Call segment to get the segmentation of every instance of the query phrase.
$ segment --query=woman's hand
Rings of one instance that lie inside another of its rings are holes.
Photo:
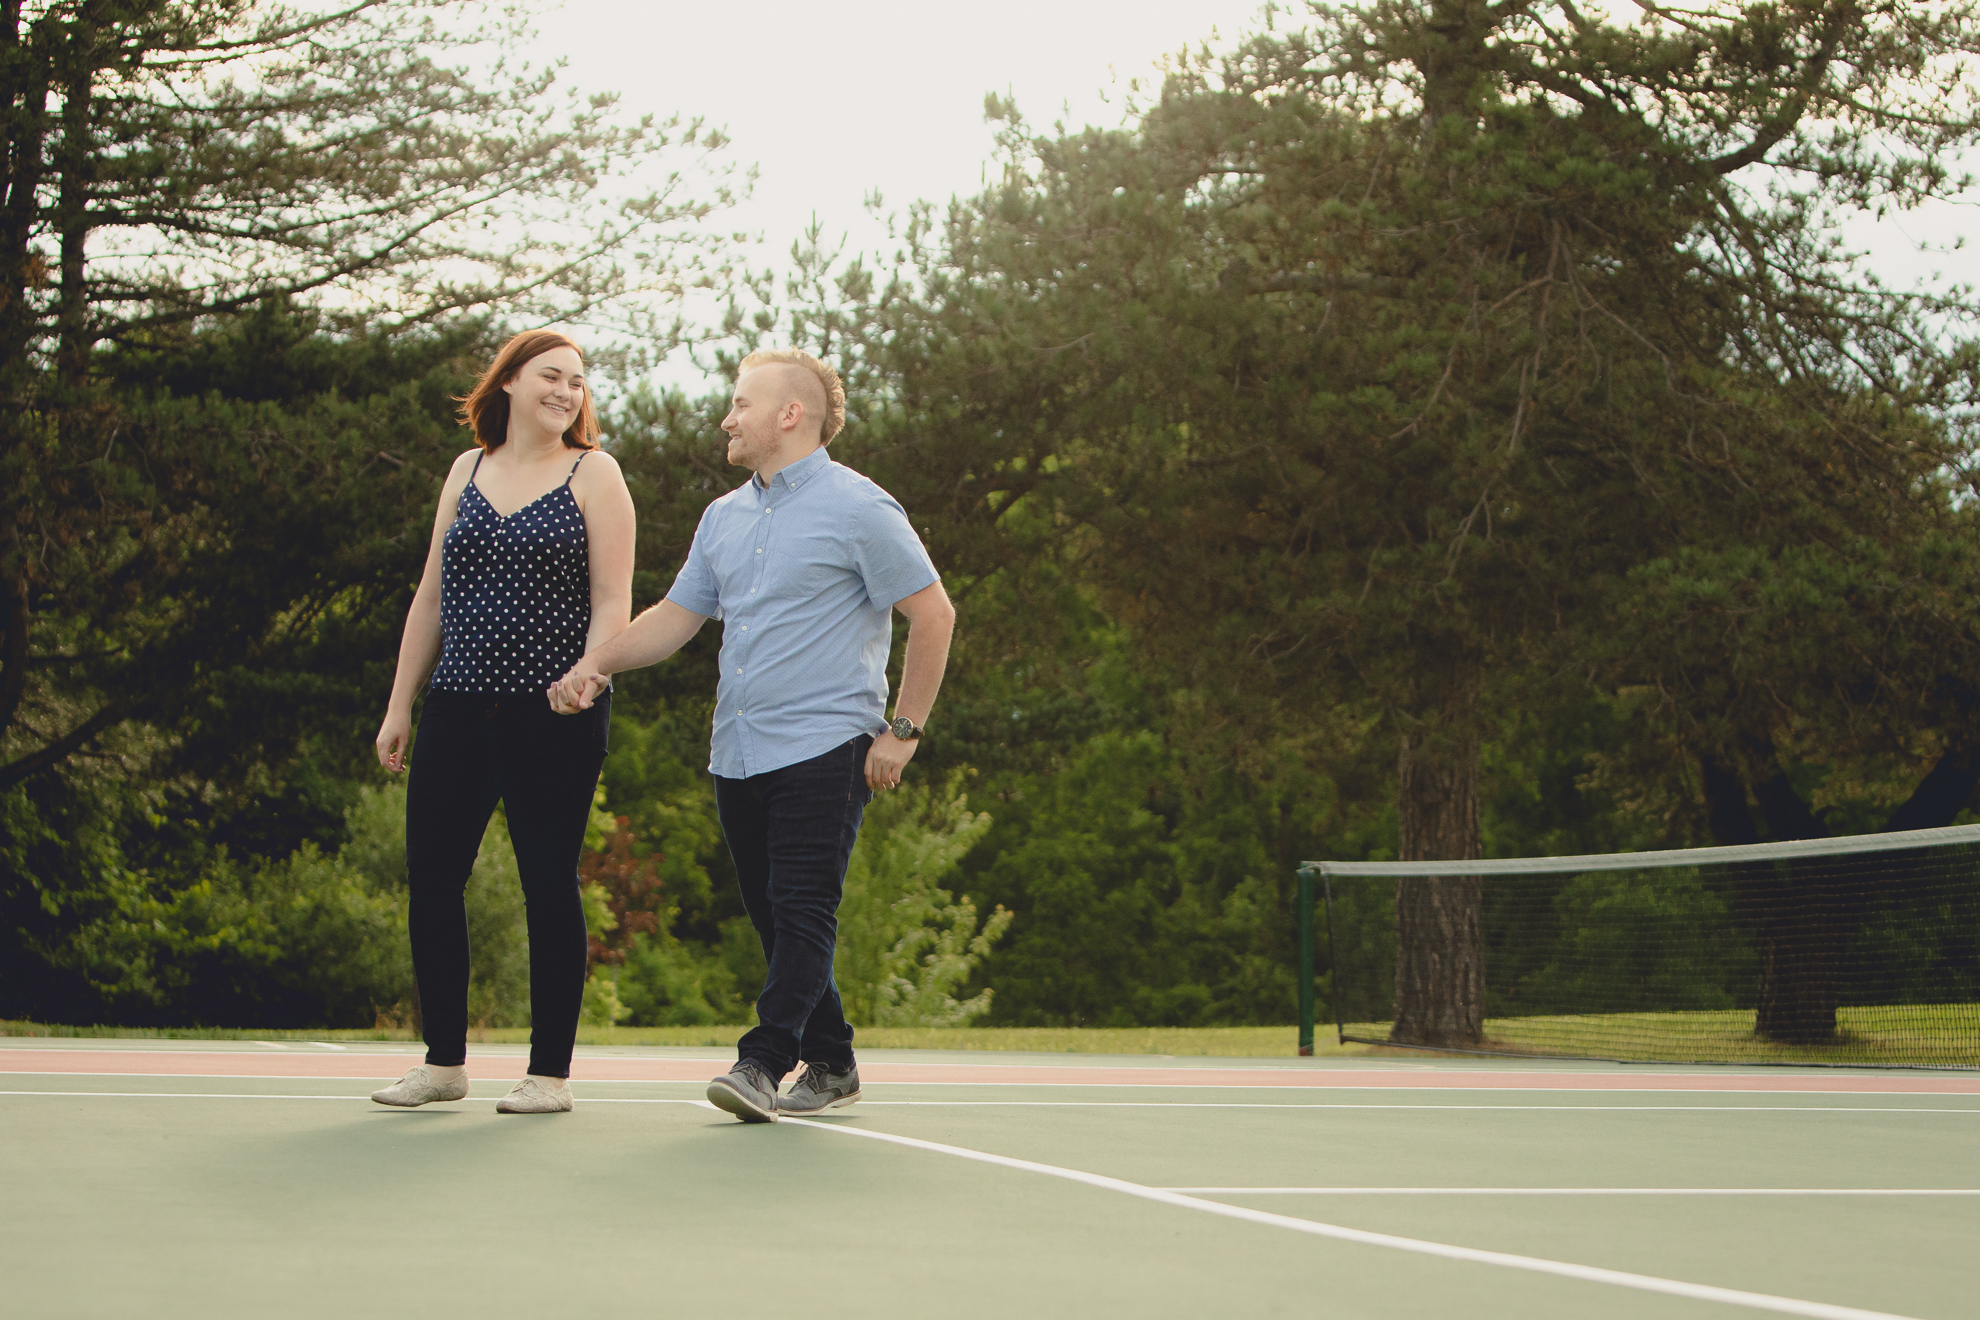
[[[398,772],[404,769],[407,760],[412,728],[410,712],[389,709],[382,723],[375,742],[379,762],[387,771]]]
[[[587,657],[582,659],[561,679],[549,689],[548,696],[553,710],[558,714],[571,715],[589,709],[598,695],[610,686],[610,678],[599,672]]]

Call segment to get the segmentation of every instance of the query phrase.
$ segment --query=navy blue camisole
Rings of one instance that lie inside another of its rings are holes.
[[[584,456],[580,454],[564,484],[506,517],[498,515],[474,483],[481,456],[459,500],[456,518],[442,537],[440,654],[431,687],[448,692],[499,695],[541,694],[565,674],[584,652],[590,619],[590,584],[586,524],[569,484]]]

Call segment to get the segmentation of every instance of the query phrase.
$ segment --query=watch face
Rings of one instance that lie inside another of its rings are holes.
[[[890,730],[897,739],[904,740],[909,740],[916,736],[917,731],[913,723],[904,716],[898,716],[891,721]]]

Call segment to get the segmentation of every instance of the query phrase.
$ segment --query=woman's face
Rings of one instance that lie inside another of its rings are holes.
[[[511,426],[519,425],[549,436],[561,436],[578,417],[587,386],[581,357],[573,348],[559,346],[527,360],[514,379],[502,387],[510,396]]]

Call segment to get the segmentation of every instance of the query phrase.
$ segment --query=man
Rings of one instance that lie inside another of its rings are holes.
[[[872,791],[897,787],[932,707],[945,669],[955,615],[935,569],[900,505],[872,481],[831,460],[825,448],[844,423],[844,392],[836,373],[808,353],[766,350],[745,358],[724,427],[730,463],[753,469],[751,480],[708,506],[668,597],[578,662],[550,694],[553,705],[566,713],[587,707],[614,673],[658,662],[678,651],[710,617],[725,624],[710,760],[721,823],[770,970],[757,1004],[759,1024],[740,1039],[738,1064],[708,1087],[709,1101],[749,1123],[851,1104],[861,1096],[852,1040],[832,974],[837,912],[850,853]],[[893,609],[910,620],[901,687],[892,721],[885,716]],[[779,1081],[801,1060],[808,1066],[787,1095],[778,1095]]]

